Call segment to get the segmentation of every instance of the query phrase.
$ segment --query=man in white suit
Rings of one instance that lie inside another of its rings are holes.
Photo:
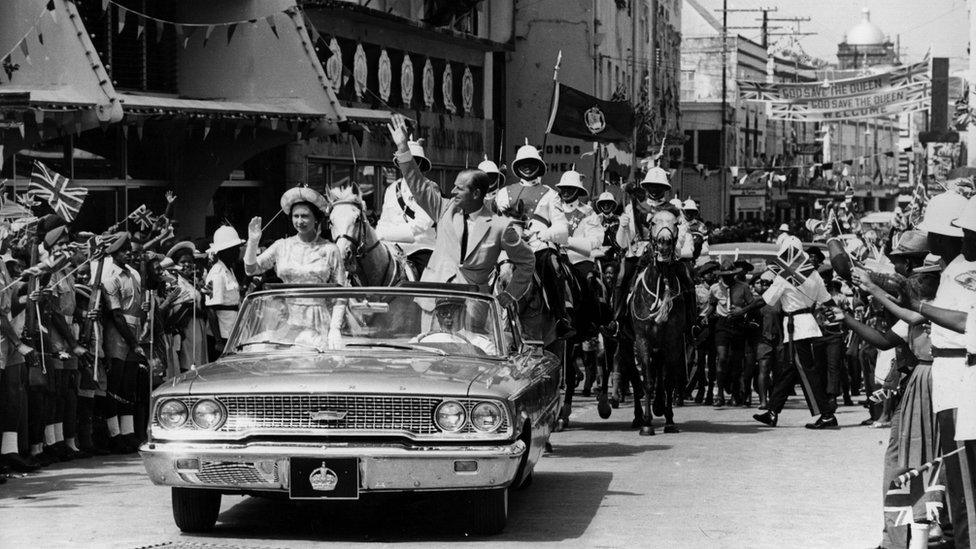
[[[493,215],[485,199],[490,183],[488,175],[479,170],[464,170],[457,176],[451,198],[443,198],[438,187],[424,177],[413,158],[408,144],[406,120],[402,115],[393,114],[389,128],[397,149],[395,157],[404,179],[418,204],[437,224],[435,248],[420,280],[436,282],[452,282],[477,285],[482,292],[490,293],[490,279],[495,269],[500,254],[504,252],[515,267],[514,275],[506,290],[497,297],[503,306],[510,306],[527,291],[533,275],[535,259],[532,249],[523,240],[512,219]]]
[[[395,243],[400,246],[418,276],[423,272],[433,251],[436,236],[434,220],[419,207],[409,188],[402,177],[391,184],[385,191],[382,211],[376,227],[378,237],[383,241]],[[422,141],[408,141],[409,148],[421,172],[425,174],[431,169],[431,163],[425,154]]]

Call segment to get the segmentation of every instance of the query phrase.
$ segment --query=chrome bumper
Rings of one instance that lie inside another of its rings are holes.
[[[143,444],[140,451],[147,473],[154,484],[171,486],[209,488],[239,491],[244,490],[288,492],[290,485],[290,458],[358,458],[360,492],[478,489],[509,486],[515,478],[520,460],[527,448],[521,440],[506,445],[480,446],[324,445],[269,443],[240,444],[155,442]],[[466,462],[460,469],[470,469],[472,460],[477,463],[475,471],[458,471],[458,461]]]

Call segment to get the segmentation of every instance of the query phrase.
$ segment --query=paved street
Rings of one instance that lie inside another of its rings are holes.
[[[862,408],[840,408],[841,430],[809,433],[801,426],[808,418],[795,397],[774,431],[752,421],[752,410],[692,406],[677,410],[683,433],[642,438],[629,428],[631,410],[616,410],[609,421],[598,418],[592,399],[586,399],[574,415],[571,430],[554,435],[555,452],[541,461],[530,489],[512,494],[510,524],[503,535],[480,541],[450,531],[450,511],[435,500],[394,497],[366,500],[355,506],[328,507],[252,498],[225,497],[217,529],[210,537],[181,535],[172,521],[168,488],[151,486],[135,456],[67,464],[0,485],[0,547],[194,547],[221,548],[294,547],[361,542],[405,542],[422,547],[498,544],[538,544],[586,547],[831,547],[864,548],[876,545],[881,521],[879,482],[885,432],[855,425],[866,416]]]

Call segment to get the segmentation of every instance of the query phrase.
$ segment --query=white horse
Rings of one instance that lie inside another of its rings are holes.
[[[353,285],[362,286],[395,286],[407,280],[415,280],[416,276],[406,259],[393,245],[381,241],[366,218],[365,206],[358,185],[353,184],[331,187],[328,192],[331,208],[329,220],[330,232],[339,249]]]

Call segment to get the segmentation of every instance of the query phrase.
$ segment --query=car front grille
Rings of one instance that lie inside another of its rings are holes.
[[[404,433],[410,436],[426,436],[442,434],[435,424],[433,418],[435,407],[446,399],[434,397],[413,396],[359,395],[221,395],[216,398],[227,408],[227,421],[220,427],[219,432],[231,433],[249,431],[299,430],[329,432]],[[318,412],[332,412],[345,415],[339,419],[313,420],[312,415]],[[481,399],[458,399],[469,412]],[[507,416],[497,434],[508,433],[509,423]],[[469,423],[459,434],[476,433]]]
[[[200,470],[194,474],[197,481],[203,484],[228,486],[253,485],[275,483],[279,482],[277,464],[274,464],[272,471],[266,473],[259,470],[255,463],[242,462],[203,461],[200,465]]]

